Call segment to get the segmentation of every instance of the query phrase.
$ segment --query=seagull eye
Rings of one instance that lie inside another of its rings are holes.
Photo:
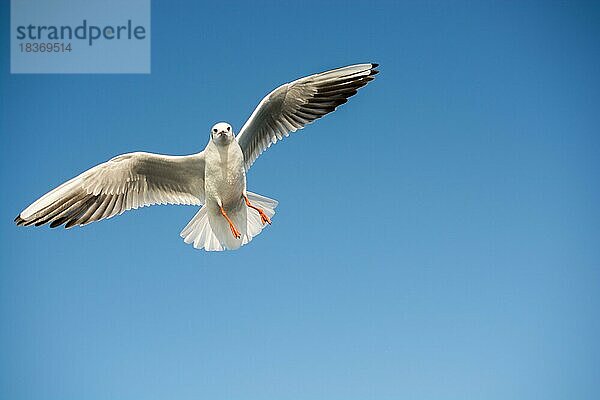
[[[213,129],[213,133],[217,133],[218,130],[215,128]]]
[[[231,129],[231,128],[229,125],[227,128],[227,131],[230,131]]]

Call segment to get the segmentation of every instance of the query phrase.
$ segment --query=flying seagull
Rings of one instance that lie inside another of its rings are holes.
[[[333,111],[374,78],[378,64],[368,63],[348,66],[308,76],[280,86],[263,98],[236,136],[230,124],[221,121],[212,127],[208,144],[200,153],[183,156],[174,156],[137,152],[120,155],[90,169],[50,191],[22,211],[15,219],[16,225],[43,225],[49,223],[51,227],[84,225],[120,214],[127,210],[157,204],[181,204],[202,206],[180,234],[186,243],[208,251],[234,250],[251,241],[273,217],[278,201],[246,191],[246,173],[261,153],[282,138]]]

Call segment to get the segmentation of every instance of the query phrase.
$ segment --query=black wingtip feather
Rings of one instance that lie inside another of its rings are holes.
[[[377,63],[371,63],[372,67],[372,68],[376,68],[380,65]]]
[[[25,221],[22,217],[21,219],[20,213],[19,216],[18,214],[16,218],[15,216],[14,222],[15,222],[17,226],[20,226],[24,224]]]
[[[77,219],[71,219],[70,221],[65,224],[65,229],[68,229],[78,224],[78,223]]]
[[[66,221],[60,220],[53,221],[50,225],[50,228],[55,228],[63,224]]]

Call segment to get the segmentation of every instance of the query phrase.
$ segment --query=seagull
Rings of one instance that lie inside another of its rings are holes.
[[[22,211],[14,220],[18,226],[38,226],[49,224],[52,228],[62,226],[70,228],[113,217],[131,209],[158,204],[193,205],[201,207],[180,234],[186,243],[207,251],[235,250],[248,243],[272,222],[278,201],[247,191],[246,174],[259,155],[282,138],[333,111],[374,78],[378,72],[376,63],[365,63],[343,67],[304,77],[278,87],[263,98],[236,136],[230,123],[220,122],[212,127],[206,149],[196,154],[177,156],[138,152],[119,155],[82,173],[45,194]]]

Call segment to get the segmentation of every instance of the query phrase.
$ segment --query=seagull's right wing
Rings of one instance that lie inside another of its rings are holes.
[[[246,170],[248,170],[258,156],[272,144],[319,118],[333,111],[361,88],[374,78],[378,64],[371,63],[353,65],[328,71],[305,77],[278,87],[266,96],[256,108],[237,136],[237,140],[243,152]]]
[[[204,177],[205,161],[203,152],[186,156],[171,156],[140,152],[121,155],[88,170],[47,193],[24,210],[15,219],[16,225],[43,225],[49,222],[51,227],[63,225],[67,228],[77,225],[83,225],[120,214],[129,209],[156,204],[177,204],[200,205],[204,202]]]

